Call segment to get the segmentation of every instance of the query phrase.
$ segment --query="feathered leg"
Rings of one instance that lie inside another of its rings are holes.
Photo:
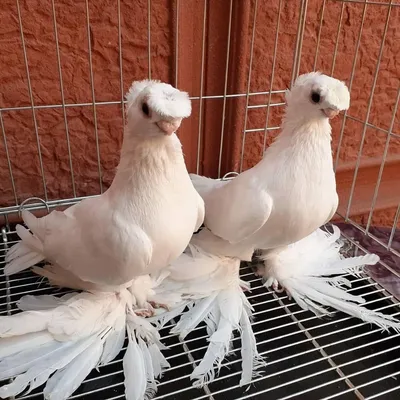
[[[171,267],[171,273],[154,292],[161,298],[172,299],[181,307],[186,305],[188,309],[183,314],[171,332],[177,334],[183,339],[202,322],[206,323],[210,343],[204,357],[191,376],[194,381],[194,385],[200,387],[212,381],[220,368],[223,361],[230,351],[230,343],[235,330],[239,330],[242,334],[242,346],[245,350],[242,354],[242,374],[241,385],[248,384],[257,373],[257,369],[264,365],[262,358],[258,355],[254,334],[251,328],[249,317],[252,309],[243,292],[243,288],[249,290],[249,285],[239,279],[240,260],[235,258],[211,256],[195,246],[190,246],[190,251],[180,257]],[[161,325],[165,324],[166,320],[174,318],[173,310],[165,315],[159,315],[162,320]]]
[[[263,277],[265,286],[275,288],[279,285],[305,310],[313,311],[317,316],[323,316],[330,312],[323,307],[331,307],[368,322],[373,323],[384,329],[392,328],[400,332],[400,322],[388,315],[370,310],[361,306],[366,301],[360,296],[354,296],[348,293],[344,286],[351,287],[351,282],[342,276],[348,274],[359,276],[364,265],[374,265],[379,261],[379,257],[373,254],[368,254],[364,256],[344,258],[340,253],[341,244],[340,237],[340,230],[334,226],[334,232],[330,234],[319,229],[307,237],[278,252],[267,252],[265,256],[259,257],[266,262]]]
[[[126,378],[126,399],[131,400],[142,400],[150,397],[157,391],[156,380],[169,365],[160,350],[164,348],[159,341],[159,335],[155,327],[135,314],[132,295],[128,290],[124,289],[116,293],[108,292],[69,294],[59,298],[54,296],[27,296],[22,298],[18,305],[24,312],[10,316],[0,318],[0,381],[15,377],[12,382],[0,387],[0,399],[15,396],[29,388],[28,392],[45,383],[44,393],[47,400],[65,400],[76,390],[92,369],[112,361],[122,350],[125,338],[126,327],[128,326],[130,342],[135,337],[134,352],[129,345],[124,360],[124,367]],[[144,367],[139,370],[135,367],[139,365]]]

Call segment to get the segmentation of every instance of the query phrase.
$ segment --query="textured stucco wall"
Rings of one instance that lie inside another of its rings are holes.
[[[176,0],[151,0],[151,76],[175,84],[175,55],[178,48],[178,86],[194,96],[200,96],[200,82],[203,78],[203,96],[222,95],[224,91],[229,9],[230,0],[207,1],[204,72],[201,77],[202,39],[204,0],[180,0],[179,16],[179,39],[176,43]],[[119,101],[133,80],[149,77],[147,0],[121,0],[122,65],[123,87],[121,92],[117,0],[89,0],[90,27],[95,101]],[[200,170],[212,176],[217,175],[220,137],[224,126],[224,151],[233,155],[223,164],[223,169],[239,168],[246,99],[227,98],[225,119],[222,123],[223,99],[193,100],[193,117],[184,123],[180,133],[189,169],[195,172],[199,131],[201,141]],[[57,105],[62,104],[51,0],[19,0],[33,100],[36,106]],[[55,0],[55,8],[65,104],[92,103],[85,0]],[[349,83],[364,5],[327,0],[316,67],[330,74],[334,65],[334,75]],[[1,112],[17,195],[19,202],[32,195],[44,198],[44,193],[32,109]],[[0,15],[0,108],[30,106],[30,95],[15,0],[3,0]],[[48,198],[53,199],[74,197],[70,168],[63,108],[42,108],[35,111]],[[98,193],[100,189],[93,106],[73,106],[66,109],[76,196]],[[388,8],[382,5],[367,5],[352,89],[351,116],[365,121]],[[385,129],[389,128],[399,83],[400,67],[400,7],[392,7],[381,63],[368,122]],[[238,2],[234,0],[227,94],[246,92],[255,1],[245,0]],[[267,91],[270,86],[279,0],[259,0],[258,4],[250,92]],[[111,181],[118,161],[122,135],[122,112],[120,104],[96,106],[102,182],[105,189]],[[273,90],[285,89],[290,84],[300,8],[300,0],[282,1],[282,5]],[[313,70],[316,44],[323,4],[323,0],[309,0],[302,46],[300,73]],[[363,129],[363,123],[347,120],[339,159],[345,163],[356,159]],[[2,206],[15,204],[6,156],[4,140],[0,140],[0,202]],[[262,155],[263,131],[246,134],[244,161],[245,169],[255,164]],[[386,133],[368,127],[363,153],[366,158],[381,157],[385,145]],[[266,108],[248,110],[247,129],[264,127],[266,123]],[[283,107],[271,107],[268,122],[269,127],[279,125]],[[389,157],[400,154],[400,138],[393,135],[388,152]],[[268,103],[268,95],[250,96],[249,105]],[[334,122],[333,140],[335,149],[341,124],[340,118]],[[282,95],[272,95],[272,103],[282,102]],[[270,131],[267,136],[268,144],[279,131]],[[399,112],[393,130],[400,133]],[[340,33],[337,37],[340,15],[342,15]],[[337,54],[333,65],[333,57],[337,42]],[[200,106],[202,118],[199,130]]]

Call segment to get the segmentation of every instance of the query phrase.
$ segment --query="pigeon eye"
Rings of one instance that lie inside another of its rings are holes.
[[[312,92],[311,97],[312,102],[317,104],[318,103],[319,103],[321,98],[320,94],[316,92]]]
[[[148,118],[150,115],[150,111],[148,105],[145,103],[143,103],[142,106],[142,111]]]

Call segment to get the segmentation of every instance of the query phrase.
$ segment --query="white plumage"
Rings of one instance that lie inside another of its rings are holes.
[[[188,95],[164,83],[145,80],[133,84],[127,96],[127,122],[119,166],[111,187],[99,197],[85,200],[63,212],[54,211],[41,219],[24,210],[22,216],[30,231],[21,225],[17,225],[17,233],[22,240],[6,254],[5,274],[17,273],[44,259],[50,263],[43,268],[34,267],[34,272],[48,278],[53,285],[85,290],[58,298],[51,296],[25,296],[17,303],[22,313],[0,318],[0,380],[16,377],[13,382],[0,388],[0,398],[6,398],[46,383],[44,391],[45,399],[64,400],[74,392],[93,368],[108,363],[120,353],[128,329],[129,346],[124,358],[126,398],[130,400],[140,400],[151,397],[156,391],[156,380],[169,365],[160,350],[164,348],[160,342],[156,328],[140,316],[153,314],[154,310],[149,301],[158,282],[150,278],[149,273],[159,274],[184,251],[193,233],[203,223],[205,204],[194,188],[187,172],[180,142],[175,133],[182,119],[190,115],[191,107]]]
[[[98,290],[116,289],[121,285],[129,286],[134,278],[162,269],[181,254],[187,245],[193,232],[202,224],[204,215],[203,201],[194,189],[187,172],[180,143],[173,130],[179,127],[182,118],[190,116],[191,108],[188,95],[167,84],[145,80],[133,84],[127,96],[127,122],[119,166],[111,187],[99,197],[85,200],[63,212],[55,211],[42,218],[37,218],[28,211],[23,211],[22,216],[33,236],[22,226],[17,226],[17,232],[22,240],[7,253],[5,273],[12,274],[27,268],[42,260],[47,260],[52,266],[44,270],[36,269],[34,271],[49,277],[51,282],[81,289]]]
[[[194,184],[206,205],[205,228],[190,241],[211,254],[235,257],[245,261],[251,261],[255,250],[261,250],[260,259],[265,263],[258,268],[258,274],[264,278],[266,285],[278,289],[280,284],[302,307],[320,315],[328,312],[320,306],[330,306],[384,328],[392,327],[398,331],[400,324],[394,318],[359,307],[362,298],[348,295],[340,286],[344,283],[349,284],[347,280],[328,277],[334,274],[356,273],[365,264],[373,265],[380,260],[376,255],[345,259],[339,254],[340,246],[336,241],[341,237],[337,229],[332,237],[317,229],[332,218],[338,205],[331,147],[331,128],[329,120],[343,110],[348,110],[350,103],[349,91],[342,81],[314,72],[299,77],[291,90],[286,92],[287,105],[281,133],[274,143],[266,150],[263,159],[253,168],[244,172],[232,180],[222,181],[191,175]]]
[[[151,319],[159,327],[175,317],[187,308],[176,325],[172,328],[171,332],[179,335],[182,340],[203,321],[207,324],[207,331],[210,343],[205,355],[191,375],[195,386],[200,387],[212,381],[220,368],[223,360],[230,352],[231,339],[235,330],[239,330],[241,334],[243,353],[241,385],[249,384],[252,378],[258,374],[257,370],[265,365],[263,359],[259,356],[254,335],[250,325],[252,307],[244,295],[242,288],[247,288],[246,283],[240,280],[239,275],[240,260],[235,258],[215,256],[204,252],[200,247],[189,245],[188,249],[165,271],[170,273],[155,289],[154,300],[157,302],[164,301],[172,310]]]

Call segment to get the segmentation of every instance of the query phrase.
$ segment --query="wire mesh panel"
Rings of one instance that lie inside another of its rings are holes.
[[[169,348],[166,355],[171,367],[161,380],[156,398],[163,399],[183,398],[188,399],[223,399],[227,396],[237,399],[262,398],[267,395],[273,398],[351,398],[373,398],[385,395],[389,398],[397,398],[400,387],[397,377],[400,373],[399,333],[382,333],[379,328],[370,326],[361,321],[342,314],[331,313],[331,318],[321,319],[310,313],[304,311],[292,300],[283,295],[266,290],[259,279],[255,279],[251,266],[243,265],[240,277],[252,284],[252,290],[248,297],[255,310],[252,326],[256,336],[260,352],[269,363],[260,377],[255,378],[249,389],[239,387],[241,368],[239,337],[233,338],[231,356],[224,361],[219,376],[210,384],[203,389],[196,389],[192,387],[189,377],[194,368],[200,361],[208,346],[206,326],[199,326],[183,341],[179,341],[178,337],[169,333],[176,320],[161,331],[162,340]],[[124,398],[122,359],[121,353],[115,360],[91,373],[72,398],[99,399],[111,399]],[[1,274],[0,289],[1,306],[0,315],[8,315],[16,312],[16,302],[24,294],[64,294],[68,292],[53,289],[31,273],[25,272],[7,279]],[[400,310],[393,296],[368,277],[352,279],[353,288],[349,292],[366,297],[366,307],[396,316],[400,315]],[[14,244],[17,238],[14,232],[4,232],[0,263],[5,264],[3,259],[5,247]],[[19,397],[23,399],[42,399],[41,389],[37,389],[33,393]],[[348,243],[347,251],[351,256],[358,248]]]
[[[398,316],[400,256],[400,148],[399,101],[400,1],[334,0],[219,0],[96,0],[48,0],[37,2],[26,0],[5,0],[0,15],[1,42],[0,67],[0,167],[0,222],[3,227],[1,255],[17,240],[14,230],[21,205],[41,213],[63,208],[83,199],[104,192],[112,180],[119,157],[124,119],[124,95],[133,80],[148,78],[166,81],[190,93],[193,109],[191,118],[184,122],[179,133],[189,171],[220,178],[229,171],[241,172],[256,164],[278,133],[285,106],[285,91],[300,73],[317,70],[345,80],[351,92],[351,108],[333,123],[333,149],[340,205],[336,219],[348,241],[349,254],[359,251],[376,252],[381,258],[380,266],[368,269],[368,274],[353,281],[352,294],[365,294],[368,307]],[[253,285],[249,298],[256,310],[253,325],[260,350],[268,362],[266,369],[248,390],[239,387],[240,352],[225,361],[217,379],[203,390],[192,388],[189,375],[207,347],[205,327],[199,327],[182,343],[165,328],[162,333],[164,343],[171,346],[167,357],[172,366],[160,383],[157,398],[217,399],[234,398],[398,398],[400,387],[398,380],[400,356],[398,334],[388,334],[342,314],[332,314],[332,319],[322,320],[302,310],[289,298],[265,289],[245,264],[241,275]],[[92,373],[72,398],[103,399],[123,398],[122,354],[116,360]],[[0,309],[3,316],[15,312],[16,302],[22,295],[53,293],[52,289],[29,272],[9,278],[0,275]],[[42,398],[39,390],[20,398]],[[233,339],[233,351],[240,340]]]

